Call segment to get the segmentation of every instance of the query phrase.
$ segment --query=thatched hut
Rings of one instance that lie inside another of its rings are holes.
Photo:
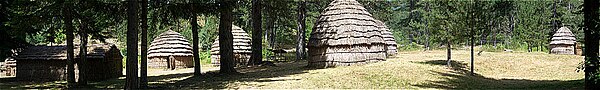
[[[575,51],[576,39],[574,34],[566,27],[562,27],[553,35],[552,40],[550,43],[551,54],[576,54]]]
[[[384,29],[383,28],[372,16],[360,3],[354,0],[335,0],[328,5],[328,6],[321,14],[317,20],[308,42],[309,66],[318,68],[359,64],[382,61],[386,59],[386,42],[383,36]]]
[[[64,46],[33,46],[24,48],[22,52],[19,52],[15,59],[16,59],[17,63],[16,77],[23,80],[40,80],[44,81],[49,80],[66,80],[67,74],[66,75],[67,59],[67,47],[63,45]],[[115,78],[123,75],[122,72],[123,68],[122,63],[122,56],[119,49],[115,45],[111,44],[94,44],[88,46],[87,59],[87,65],[90,65],[86,71],[87,78],[85,79],[94,81],[103,80],[111,78]],[[75,46],[74,52],[76,64],[75,71],[76,73],[80,72],[78,67],[80,57],[79,56],[79,46]],[[77,75],[76,78],[80,78]]]
[[[234,51],[233,49],[234,55],[234,59],[236,63],[236,65],[246,65],[248,62],[252,53],[251,46],[251,39],[247,33],[241,28],[237,26],[233,25],[232,26],[233,41],[233,45]],[[220,63],[220,51],[218,36],[211,48],[211,63],[214,65],[219,65]]]
[[[397,54],[397,44],[394,37],[393,36],[392,31],[391,33],[386,24],[385,23],[381,21],[377,20],[375,21],[377,21],[377,25],[381,26],[383,26],[379,28],[382,29],[383,29],[382,35],[384,39],[386,44],[386,48],[385,49],[388,57],[389,56],[393,56]]]
[[[7,58],[3,61],[5,62],[0,62],[0,74],[1,72],[0,76],[15,76],[16,74],[16,60],[14,58],[8,57],[10,58]]]
[[[186,68],[193,67],[193,54],[191,46],[188,41],[188,40],[184,38],[181,34],[171,30],[167,30],[169,31],[164,32],[157,37],[152,41],[151,45],[148,50],[148,67],[153,68],[168,68],[172,69],[179,68]]]

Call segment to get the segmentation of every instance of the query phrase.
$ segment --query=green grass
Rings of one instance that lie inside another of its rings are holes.
[[[231,75],[221,75],[216,72],[218,67],[203,66],[204,76],[192,76],[193,69],[182,69],[173,71],[151,70],[149,79],[151,88],[164,89],[228,88],[239,89],[275,89],[298,88],[314,89],[317,88],[336,88],[343,89],[352,88],[363,89],[367,88],[380,89],[391,89],[395,88],[416,89],[583,89],[583,73],[576,71],[579,64],[583,60],[583,56],[565,55],[552,55],[538,52],[527,53],[484,52],[479,56],[475,55],[475,74],[471,75],[469,70],[470,60],[470,52],[462,50],[457,50],[453,52],[452,67],[447,67],[445,59],[446,58],[445,51],[417,51],[401,52],[395,57],[383,62],[362,65],[341,67],[322,69],[316,69],[306,68],[306,62],[297,62],[277,63],[277,67],[266,66],[258,67],[237,68],[243,74]],[[64,83],[57,82],[43,83],[7,83],[1,82],[0,88],[64,88]],[[122,88],[124,83],[123,78],[99,82],[93,82],[91,85],[79,88]]]

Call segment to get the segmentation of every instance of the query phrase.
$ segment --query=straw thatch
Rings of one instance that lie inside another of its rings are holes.
[[[344,66],[356,64],[361,64],[373,62],[382,61],[386,58],[386,42],[383,37],[384,27],[377,23],[377,22],[367,10],[358,2],[354,0],[334,0],[321,14],[318,19],[309,39],[308,47],[309,59],[309,66],[321,68],[323,67]]]
[[[192,49],[187,39],[184,38],[181,34],[171,30],[168,30],[160,35],[152,41],[151,45],[148,50],[148,67],[153,68],[184,68],[193,67],[193,58]],[[168,57],[174,57],[174,61],[173,59]],[[175,66],[173,67],[170,66]]]
[[[5,62],[0,62],[0,71],[1,75],[0,76],[15,76],[16,74],[16,69],[17,65],[16,64],[16,60],[14,58],[8,57],[10,58],[7,58],[3,61]]]
[[[232,26],[233,41],[233,45],[234,51],[233,49],[234,54],[234,58],[236,63],[236,65],[246,65],[249,60],[252,53],[251,46],[251,39],[247,33],[241,28],[237,26],[233,25]],[[220,51],[218,36],[211,48],[211,63],[214,65],[219,65],[220,63]]]
[[[61,46],[33,46],[25,48],[17,54],[16,58],[16,77],[20,79],[29,80],[66,80],[67,52],[67,47],[63,45]],[[115,45],[111,44],[94,44],[87,47],[87,65],[89,65],[86,71],[86,79],[95,81],[99,80],[103,80],[111,78],[118,77],[122,75],[122,56],[119,49]],[[78,73],[79,71],[79,57],[79,46],[75,46],[74,52],[75,56],[75,72]],[[76,78],[80,78],[79,77],[76,73]]]
[[[392,31],[391,33],[386,24],[385,23],[381,21],[377,20],[376,20],[378,25],[383,27],[379,28],[385,30],[382,33],[384,39],[386,44],[386,48],[387,56],[392,56],[396,55],[397,51],[397,44],[393,36]]]
[[[575,50],[576,40],[575,35],[566,27],[562,27],[553,35],[552,40],[550,43],[551,53],[554,54],[575,54]]]

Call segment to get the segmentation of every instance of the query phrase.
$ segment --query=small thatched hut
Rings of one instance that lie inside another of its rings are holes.
[[[40,80],[44,81],[49,80],[66,80],[67,74],[66,75],[67,59],[67,46],[32,46],[26,48],[16,56],[17,66],[16,77],[23,80]],[[86,70],[87,80],[95,81],[118,77],[123,75],[122,72],[123,68],[122,63],[122,56],[120,52],[115,45],[111,44],[94,44],[88,46],[87,59],[88,70]],[[75,46],[74,52],[76,64],[75,71],[77,74],[79,71],[78,65],[80,57],[79,56],[79,46]],[[77,75],[76,78],[80,78]]]
[[[171,30],[169,30],[161,34],[153,40],[150,47],[149,46],[148,55],[148,67],[153,68],[172,68],[170,69],[179,68],[186,68],[193,67],[193,54],[191,46],[188,42],[188,40],[184,38],[181,34]]]
[[[387,54],[387,56],[393,56],[397,54],[397,44],[393,36],[392,31],[391,33],[386,24],[385,23],[381,21],[377,20],[376,20],[378,25],[381,26],[383,26],[379,28],[385,30],[382,33],[384,39],[386,44],[386,49],[385,47]]]
[[[562,27],[553,35],[552,40],[550,43],[551,54],[576,54],[575,50],[576,40],[575,35],[566,27]]]
[[[246,65],[248,62],[252,53],[251,48],[251,39],[247,33],[241,28],[237,26],[233,25],[232,26],[233,41],[233,45],[234,51],[233,49],[234,54],[234,58],[236,63],[236,65]],[[211,63],[214,65],[219,65],[220,63],[220,53],[219,48],[220,50],[218,36],[211,48]]]
[[[15,76],[16,74],[16,60],[13,59],[15,58],[8,57],[10,58],[6,58],[3,63],[2,61],[0,64],[0,73],[3,73],[1,74],[0,75],[1,76]]]
[[[316,22],[312,33],[308,43],[309,62],[309,66],[318,68],[338,66],[344,66],[356,64],[361,64],[382,61],[386,59],[386,42],[383,37],[384,27],[377,23],[377,22],[367,10],[358,2],[354,0],[335,0],[328,5],[328,6],[321,14]]]

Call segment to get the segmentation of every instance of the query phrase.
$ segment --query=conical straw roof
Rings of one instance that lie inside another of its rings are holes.
[[[247,61],[248,61],[249,58],[244,58],[249,56],[252,52],[251,49],[251,37],[241,28],[237,26],[233,25],[232,26],[233,41],[233,45],[234,51],[233,49],[234,54],[241,55],[243,56],[239,57],[236,57],[236,59],[244,59],[238,62],[239,63],[243,63]],[[212,63],[214,64],[218,64],[219,62],[220,50],[218,36],[211,48],[211,55]]]
[[[308,47],[309,57],[309,66],[318,67],[324,67],[343,66],[373,62],[381,61],[385,59],[386,55],[386,42],[384,39],[383,34],[385,26],[381,26],[381,24],[377,24],[378,21],[374,19],[370,13],[358,2],[354,0],[335,0],[328,5],[328,6],[321,14],[318,19],[309,39]]]
[[[396,54],[397,52],[397,44],[394,38],[392,33],[385,24],[384,22],[377,20],[376,20],[378,25],[383,27],[379,28],[385,30],[382,33],[384,39],[386,44],[386,51],[388,55],[388,56],[392,56]]]
[[[574,45],[576,41],[575,35],[566,27],[561,27],[553,36],[552,40],[550,44],[552,45],[557,44],[561,44]]]
[[[160,35],[152,41],[151,45],[148,51],[148,57],[159,57],[178,56],[192,56],[192,48],[191,48],[189,43],[181,34],[171,30],[168,30]]]

